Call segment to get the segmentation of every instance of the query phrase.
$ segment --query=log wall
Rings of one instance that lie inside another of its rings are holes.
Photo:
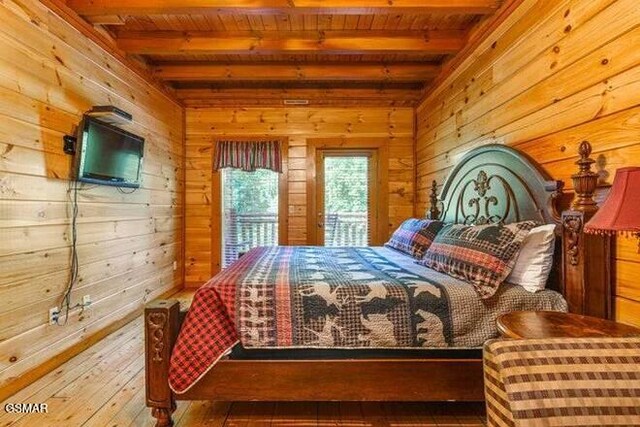
[[[564,180],[571,192],[570,175],[576,171],[577,148],[582,139],[592,142],[602,185],[610,184],[617,168],[639,164],[640,150],[640,9],[636,0],[525,0],[519,8],[458,68],[425,98],[417,110],[417,214],[425,212],[428,201],[428,189],[433,179],[440,183],[460,156],[473,147],[489,143],[509,144],[529,154],[556,179]],[[640,257],[635,239],[617,239],[615,312],[619,320],[640,326],[640,285],[636,279],[640,274]]]
[[[198,286],[208,279],[218,270],[220,224],[214,218],[212,207],[220,200],[212,181],[212,157],[215,139],[222,137],[246,137],[279,136],[288,138],[288,243],[292,245],[303,245],[307,243],[307,200],[306,185],[307,139],[312,138],[381,138],[389,138],[389,217],[390,227],[396,227],[403,220],[411,216],[414,208],[413,109],[384,107],[370,108],[308,108],[304,107],[284,108],[186,108],[186,144],[187,148],[186,181],[186,285]]]
[[[141,309],[144,302],[181,286],[183,277],[182,231],[183,227],[183,111],[181,107],[75,29],[36,0],[7,0],[0,3],[0,256],[0,399],[44,370],[54,367],[97,332],[106,330]],[[62,135],[73,133],[83,113],[94,105],[115,105],[132,114],[135,122],[125,128],[146,138],[143,185],[132,194],[123,194],[113,187],[86,185],[79,190],[78,244],[80,279],[72,295],[72,305],[81,302],[83,295],[90,295],[93,303],[89,311],[79,316],[79,310],[73,310],[66,326],[49,326],[48,309],[59,305],[69,278],[70,254],[70,211],[68,181],[71,171],[71,158],[62,152]]]

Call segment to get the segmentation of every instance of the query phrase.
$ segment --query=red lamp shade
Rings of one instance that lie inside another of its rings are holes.
[[[603,234],[621,234],[636,233],[640,232],[640,167],[629,167],[618,169],[611,189],[608,197],[602,206],[585,226],[584,231],[588,233]]]

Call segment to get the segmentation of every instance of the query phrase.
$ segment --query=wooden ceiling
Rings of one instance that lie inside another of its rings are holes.
[[[414,105],[422,90],[440,74],[444,64],[464,49],[474,29],[498,10],[501,0],[241,0],[67,0],[67,5],[93,25],[108,32],[122,51],[145,62],[156,77],[176,89],[179,98],[189,105],[226,105],[230,103],[249,105],[282,104],[285,99],[303,99],[314,105],[334,103],[363,104]]]

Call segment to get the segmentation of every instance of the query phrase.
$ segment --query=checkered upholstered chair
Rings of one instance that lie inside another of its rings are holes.
[[[562,338],[558,339],[496,340],[487,342],[484,348],[484,371],[488,426],[640,426],[640,338]]]

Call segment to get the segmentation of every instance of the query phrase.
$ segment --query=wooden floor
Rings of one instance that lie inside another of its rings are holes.
[[[153,426],[153,421],[144,403],[144,388],[142,319],[138,318],[121,329],[82,353],[1,404],[2,409],[6,403],[47,403],[49,412],[45,414],[9,414],[0,408],[0,426],[72,427],[77,426]],[[478,404],[372,403],[344,402],[278,403],[218,402],[198,401],[194,402],[179,402],[174,418],[177,426],[292,426],[352,426],[484,426],[483,406]],[[181,299],[188,298],[189,294],[180,294]]]

